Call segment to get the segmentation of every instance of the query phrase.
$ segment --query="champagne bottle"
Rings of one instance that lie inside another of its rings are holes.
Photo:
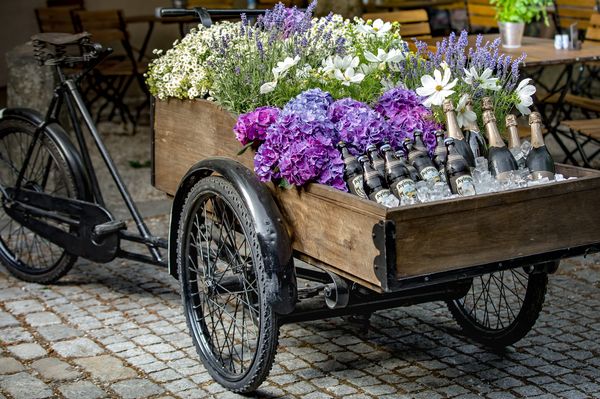
[[[466,121],[463,127],[465,134],[465,139],[469,145],[475,158],[480,157],[488,157],[488,152],[487,145],[483,136],[480,131],[476,120],[474,121]],[[474,112],[471,96],[467,95],[468,96],[465,107],[467,111]]]
[[[445,144],[447,148],[448,158],[445,167],[445,172],[447,176],[450,188],[452,193],[462,196],[471,196],[476,194],[473,179],[471,175],[469,166],[465,159],[456,149],[456,140],[450,137],[445,139]]]
[[[447,182],[445,171],[445,166],[447,159],[447,149],[444,143],[444,131],[437,131],[435,135],[436,135],[436,147],[434,153],[433,161],[439,173],[441,181]]]
[[[555,165],[553,160],[545,145],[543,135],[541,114],[538,112],[532,112],[529,118],[529,123],[531,127],[531,140],[532,148],[527,157],[526,162],[527,166],[531,173],[533,179],[541,179],[545,177],[552,180],[555,176]]]
[[[381,176],[377,170],[373,168],[367,155],[361,155],[358,159],[362,166],[363,170],[364,190],[369,199],[386,206],[396,206],[400,203],[393,195],[387,187],[384,177]]]
[[[405,139],[404,144],[407,150],[409,163],[417,170],[422,179],[426,181],[437,182],[441,181],[439,174],[432,161],[427,154],[427,150],[422,140],[422,133],[419,131],[415,131],[415,142],[412,146],[409,139]]]
[[[422,180],[422,179],[418,172],[413,166],[408,163],[407,155],[408,154],[401,150],[399,150],[395,152],[395,154],[398,159],[408,170],[410,174],[412,180],[416,182]],[[407,139],[406,140],[410,143],[410,139]]]
[[[380,148],[384,156],[385,164],[386,180],[388,185],[395,196],[402,200],[417,202],[417,198],[416,183],[410,178],[410,173],[401,160],[396,157],[390,145],[385,144]]]
[[[344,179],[350,192],[361,197],[366,199],[368,198],[364,190],[363,172],[362,167],[358,161],[357,158],[352,155],[347,148],[345,143],[341,141],[337,146],[341,153],[344,163]]]
[[[483,118],[489,143],[488,154],[489,169],[493,176],[500,180],[504,180],[508,179],[511,171],[519,169],[513,156],[506,146],[499,132],[496,124],[496,120],[493,109],[493,103],[491,97],[484,97],[482,101],[484,110],[483,114]]]
[[[518,131],[516,115],[510,114],[506,116],[506,124],[509,135],[509,143],[508,147],[510,151],[514,157],[517,163],[519,169],[523,169],[526,165],[525,157],[521,149],[521,143]]]
[[[458,124],[453,104],[450,99],[445,99],[442,104],[444,113],[446,114],[447,129],[448,137],[454,138],[455,143],[455,147],[467,162],[470,167],[474,168],[475,164],[474,155],[470,147],[467,143]]]
[[[380,155],[376,145],[371,143],[366,150],[372,166],[383,178],[385,175],[385,162]]]

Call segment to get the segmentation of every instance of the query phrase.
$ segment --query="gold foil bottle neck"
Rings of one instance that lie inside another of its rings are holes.
[[[493,110],[493,99],[490,97],[484,97],[482,100],[482,109],[486,111],[491,110]]]
[[[536,123],[542,123],[542,118],[540,113],[538,112],[532,112],[529,117],[529,123],[530,125]]]
[[[506,126],[508,127],[513,126],[517,126],[517,119],[515,115],[514,114],[510,114],[506,116]]]
[[[454,111],[454,107],[451,100],[449,99],[444,99],[442,105],[444,114],[451,111]]]
[[[494,123],[496,122],[496,118],[492,110],[485,110],[483,114],[483,121],[486,126],[489,123]]]

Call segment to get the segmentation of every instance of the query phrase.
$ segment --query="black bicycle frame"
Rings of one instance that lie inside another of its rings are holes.
[[[16,193],[20,190],[24,176],[37,141],[44,128],[51,123],[59,123],[59,117],[63,102],[65,102],[70,120],[79,148],[85,170],[90,180],[93,202],[105,209],[105,204],[102,193],[79,120],[80,116],[86,126],[126,205],[130,214],[135,222],[139,234],[133,234],[122,230],[119,234],[121,239],[146,245],[150,253],[150,256],[118,249],[117,257],[129,259],[157,265],[166,266],[166,262],[160,253],[159,248],[167,248],[166,240],[152,235],[144,221],[102,139],[78,88],[81,79],[99,63],[100,59],[74,78],[67,78],[59,65],[55,66],[59,80],[59,84],[56,88],[43,123],[37,127],[18,176],[15,188]]]

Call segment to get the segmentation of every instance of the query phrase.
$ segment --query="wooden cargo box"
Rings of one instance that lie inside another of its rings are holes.
[[[404,279],[461,269],[593,244],[600,242],[600,171],[557,164],[557,172],[576,179],[499,193],[389,209],[378,204],[319,184],[311,184],[304,188],[287,190],[268,185],[287,223],[297,257],[329,269],[381,293]],[[250,150],[240,156],[236,155],[241,148],[232,130],[237,119],[214,103],[202,100],[184,101],[172,100],[155,102],[153,144],[153,183],[155,187],[173,196],[181,179],[192,165],[205,158],[219,156],[231,157],[253,170],[253,155]],[[394,226],[395,246],[384,254],[380,236],[390,224]],[[385,273],[385,256],[394,251],[392,273]]]

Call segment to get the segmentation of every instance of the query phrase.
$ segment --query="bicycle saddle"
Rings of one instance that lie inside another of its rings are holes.
[[[46,33],[40,33],[32,36],[31,40],[53,45],[58,46],[63,46],[73,44],[78,44],[82,39],[86,39],[92,36],[89,32],[76,33],[78,34],[62,33],[48,32]]]

